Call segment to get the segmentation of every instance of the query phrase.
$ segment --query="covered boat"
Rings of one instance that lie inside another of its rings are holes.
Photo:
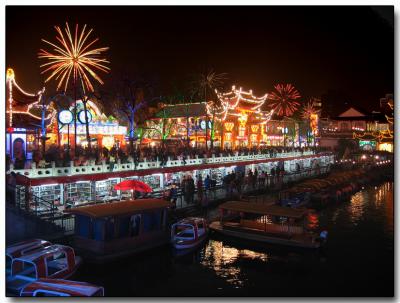
[[[173,246],[177,249],[188,249],[196,247],[203,243],[207,236],[208,232],[207,223],[204,218],[190,217],[179,221],[171,226],[171,242]]]
[[[29,284],[22,289],[19,296],[26,297],[100,297],[104,296],[104,288],[99,286],[94,285],[86,282],[81,282],[59,279],[40,279],[36,281]]]
[[[11,269],[12,261],[16,258],[33,252],[39,250],[41,250],[48,246],[52,245],[51,243],[45,240],[39,239],[31,239],[26,241],[20,242],[10,245],[6,248],[6,274],[7,276],[11,274]]]
[[[306,248],[318,248],[320,245],[317,235],[306,229],[306,219],[307,211],[303,209],[296,209],[267,204],[238,201],[230,201],[220,205],[220,221],[215,221],[210,224],[209,228],[219,233],[230,236],[244,239],[275,244]]]
[[[70,247],[62,245],[52,245],[39,250],[16,258],[12,261],[11,270],[11,274],[7,277],[6,286],[8,291],[15,293],[19,293],[22,288],[35,281],[43,278],[66,279],[74,274],[81,262],[81,258],[75,255],[74,250]]]
[[[168,209],[173,205],[169,202],[159,199],[142,199],[135,200],[73,208],[65,211],[75,215],[75,227],[73,245],[92,262],[101,262],[106,260],[131,254],[154,248],[168,243],[170,239],[170,233],[167,225]]]

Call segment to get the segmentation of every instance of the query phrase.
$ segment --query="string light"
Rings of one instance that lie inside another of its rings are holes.
[[[10,116],[9,121],[9,127],[12,127],[13,119],[13,114],[21,114],[28,115],[34,118],[34,119],[41,120],[41,116],[36,115],[30,112],[33,108],[40,108],[42,105],[39,104],[42,96],[45,91],[45,87],[36,94],[32,94],[25,91],[18,85],[15,79],[15,74],[12,68],[7,68],[7,76],[9,95],[9,107],[7,112]],[[18,90],[24,95],[28,97],[37,97],[37,101],[34,102],[28,105],[26,111],[16,110],[13,107],[13,86]],[[50,112],[46,115],[45,120],[51,119],[51,123],[56,115],[56,112],[53,106],[49,106]]]

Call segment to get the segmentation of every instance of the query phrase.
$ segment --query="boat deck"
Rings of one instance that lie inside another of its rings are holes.
[[[222,224],[217,221],[211,223],[209,227],[213,230],[221,233],[227,235],[240,238],[262,242],[284,245],[290,246],[294,246],[308,248],[319,248],[319,243],[314,241],[311,235],[306,234],[286,233],[277,232],[269,231],[268,232],[259,229],[242,226],[238,223],[226,222]]]

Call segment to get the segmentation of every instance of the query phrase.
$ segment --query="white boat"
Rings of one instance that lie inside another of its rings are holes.
[[[20,293],[20,297],[100,297],[104,296],[104,288],[99,286],[84,282],[73,281],[60,279],[40,279],[36,281],[29,284],[22,289]]]
[[[73,275],[77,269],[81,262],[81,258],[75,255],[74,250],[70,247],[62,245],[52,245],[42,249],[13,259],[11,266],[11,273],[6,280],[6,286],[7,290],[13,293],[19,294],[20,290],[29,284],[42,278],[65,279]]]
[[[184,249],[188,249],[196,247],[203,243],[203,241],[207,238],[208,232],[207,222],[204,218],[190,217],[181,220],[171,226],[171,242],[174,247],[179,250]]]

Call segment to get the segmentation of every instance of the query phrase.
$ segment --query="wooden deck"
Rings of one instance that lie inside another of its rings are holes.
[[[307,234],[287,233],[283,233],[275,231],[270,230],[266,232],[260,229],[243,226],[238,223],[232,223],[228,222],[221,225],[221,223],[217,221],[210,223],[209,228],[213,230],[222,234],[234,237],[261,242],[290,246],[308,248],[317,248],[321,245],[317,242],[313,241],[312,236]]]

